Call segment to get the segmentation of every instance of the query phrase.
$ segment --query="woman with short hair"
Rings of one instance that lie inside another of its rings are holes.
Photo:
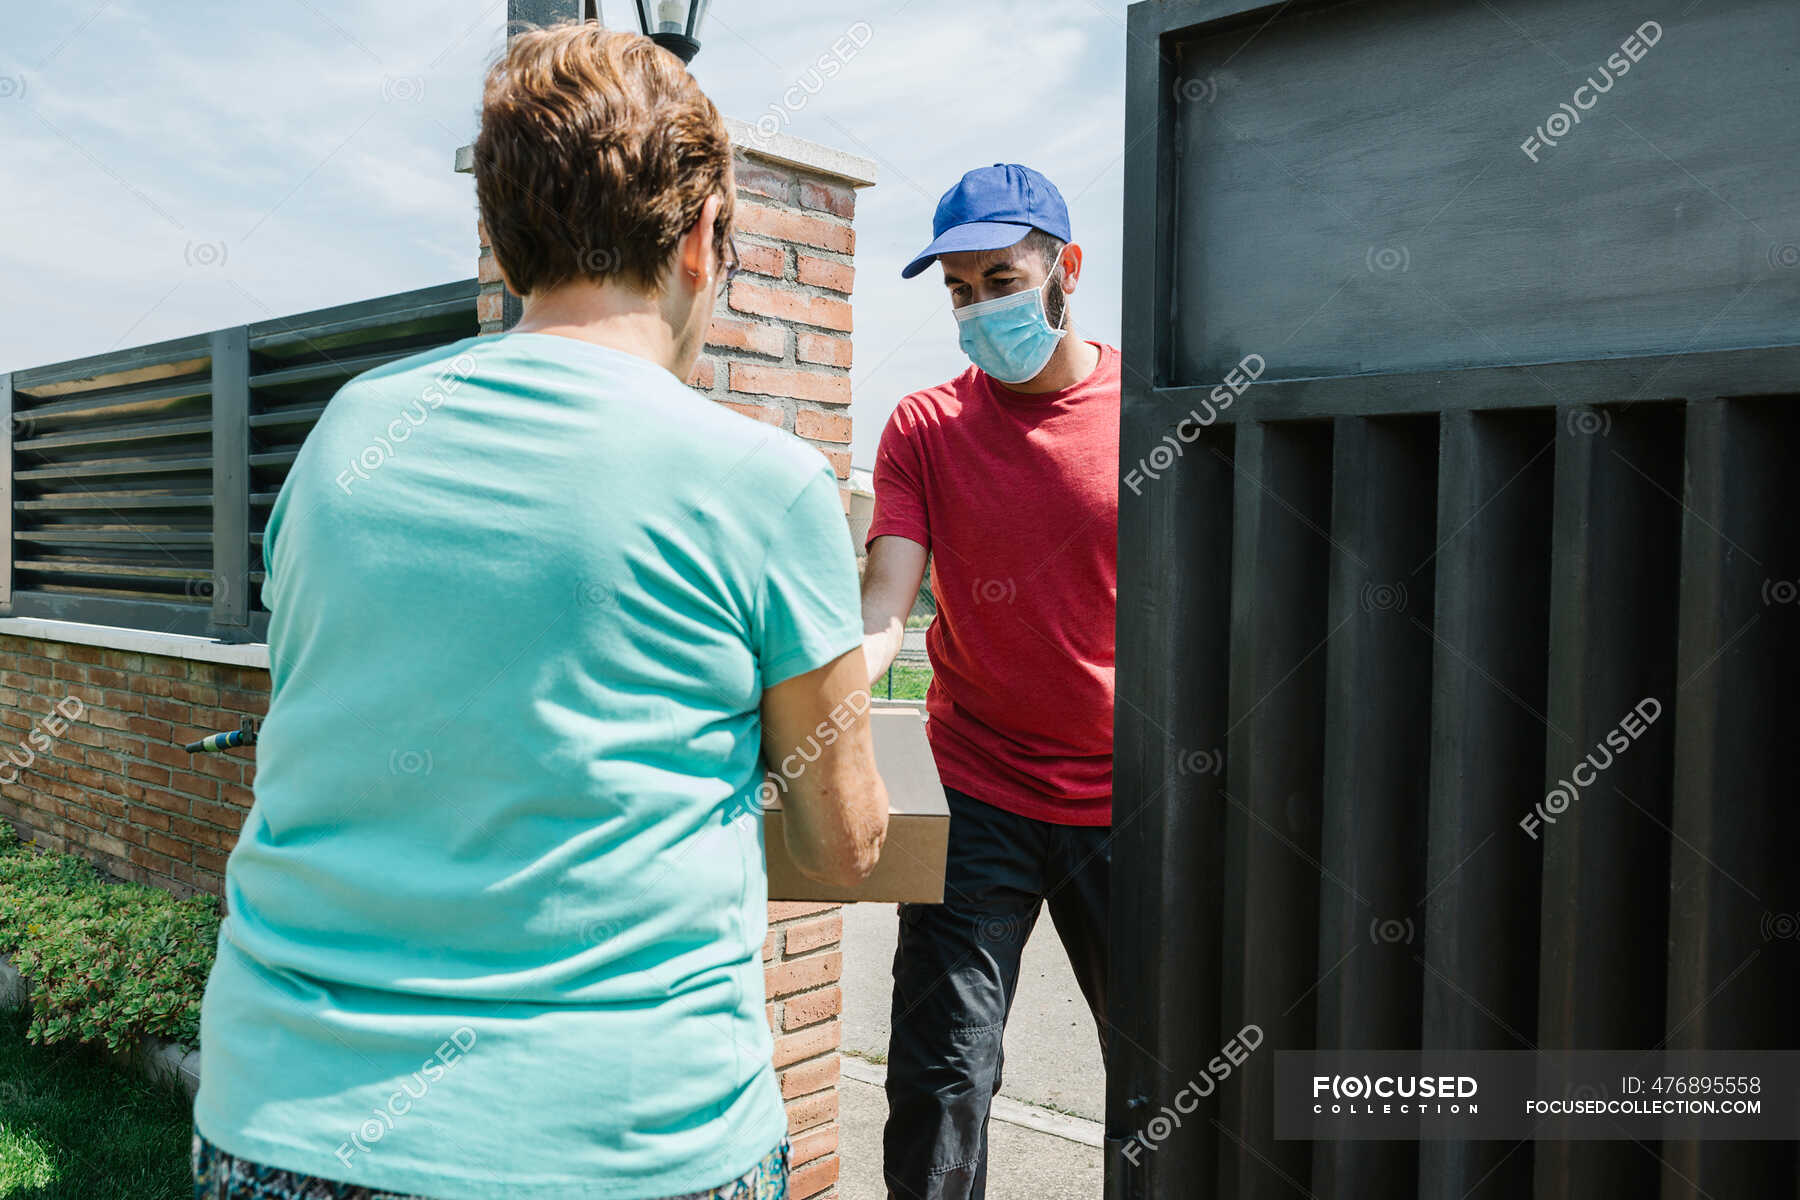
[[[195,1106],[196,1198],[429,1196],[442,1200],[785,1196],[787,1120],[770,1061],[761,958],[767,915],[759,798],[762,752],[779,762],[829,719],[843,731],[785,787],[789,852],[808,874],[845,884],[867,876],[885,836],[887,810],[862,704],[845,703],[866,686],[856,572],[833,470],[814,449],[685,388],[732,260],[732,150],[718,113],[677,59],[644,38],[585,23],[516,35],[488,77],[474,161],[481,215],[500,269],[525,310],[512,332],[454,343],[365,373],[340,390],[305,443],[272,511],[265,536],[272,696],[259,744],[254,805],[226,869],[227,915],[202,1010],[202,1084]]]

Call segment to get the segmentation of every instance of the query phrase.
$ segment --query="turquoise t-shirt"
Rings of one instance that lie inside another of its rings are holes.
[[[862,637],[854,557],[833,471],[813,448],[697,395],[660,367],[625,353],[549,334],[506,334],[461,342],[365,373],[339,391],[304,445],[271,513],[264,547],[273,697],[257,751],[255,801],[225,872],[228,910],[203,1006],[197,1130],[227,1151],[259,1162],[378,1189],[455,1200],[596,1197],[643,1200],[717,1187],[751,1169],[786,1133],[785,1112],[770,1063],[761,960],[767,893],[758,803],[761,691],[858,648]]]

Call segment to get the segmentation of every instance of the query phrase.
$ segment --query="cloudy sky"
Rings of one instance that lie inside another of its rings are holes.
[[[178,6],[139,0],[61,0],[10,7],[0,48],[0,136],[7,150],[0,204],[0,372],[473,276],[475,247],[473,183],[450,169],[455,148],[473,139],[479,78],[503,39],[505,0],[303,0],[275,5],[199,0]],[[790,133],[877,160],[880,182],[859,199],[854,387],[855,462],[866,466],[886,416],[905,392],[943,380],[964,367],[944,291],[931,274],[901,282],[897,270],[927,239],[935,199],[969,167],[1018,160],[1043,170],[1063,189],[1088,263],[1075,311],[1086,335],[1117,342],[1125,33],[1123,0],[905,0],[856,6],[813,0],[714,0],[694,73],[725,113],[750,122],[775,112]],[[865,45],[796,112],[781,102],[851,29]],[[636,27],[627,0],[602,0],[607,23]]]

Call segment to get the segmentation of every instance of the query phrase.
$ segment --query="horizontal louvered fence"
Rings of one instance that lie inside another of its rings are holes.
[[[0,551],[0,612],[248,641],[264,638],[268,614],[260,598],[263,530],[272,504],[301,444],[334,392],[349,378],[370,368],[478,333],[474,279],[0,375],[0,399],[7,403],[8,524]]]

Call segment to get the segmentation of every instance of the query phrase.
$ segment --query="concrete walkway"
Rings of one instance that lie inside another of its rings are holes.
[[[1002,1093],[990,1123],[989,1200],[1095,1200],[1102,1195],[1101,1123],[1104,1113],[1104,1074],[1093,1022],[1046,912],[1040,918],[1024,954],[1019,989],[1006,1034]],[[861,904],[845,908],[843,1048],[848,1058],[840,1087],[842,1176],[839,1188],[844,1200],[886,1200],[881,1173],[881,1132],[887,1110],[880,1085],[888,1048],[892,962],[899,922],[893,905]]]
[[[1104,1194],[1101,1150],[994,1119],[990,1124],[990,1161],[987,1194],[988,1200],[1096,1200]],[[881,1131],[886,1112],[885,1098],[880,1087],[846,1076],[840,1081],[840,1175],[838,1188],[841,1200],[886,1200],[881,1167]]]

